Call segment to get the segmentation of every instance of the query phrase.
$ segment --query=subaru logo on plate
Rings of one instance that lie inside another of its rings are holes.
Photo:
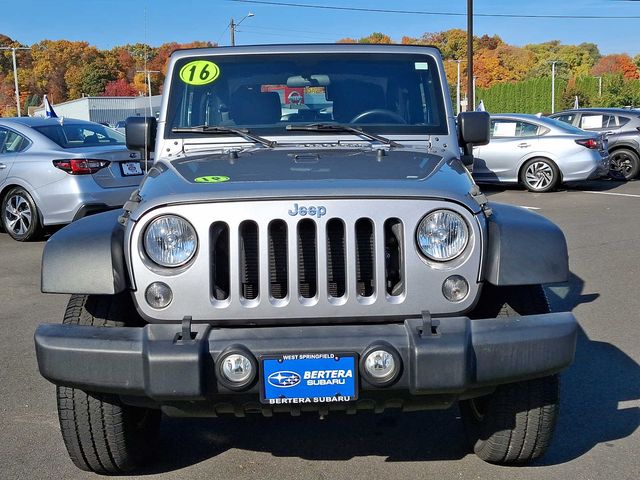
[[[279,371],[273,373],[268,376],[268,383],[274,387],[285,388],[292,387],[297,385],[301,382],[301,377],[297,373],[289,371]]]

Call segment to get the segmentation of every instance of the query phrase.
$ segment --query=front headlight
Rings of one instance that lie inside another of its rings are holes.
[[[161,266],[166,267],[177,267],[185,264],[192,258],[196,251],[198,242],[196,232],[192,225],[181,217],[167,215],[159,217],[154,220],[147,226],[144,238],[144,248],[146,253],[152,261]]]
[[[422,219],[418,227],[416,234],[418,246],[424,255],[433,260],[440,261],[448,261],[453,259],[460,255],[464,250],[469,240],[469,230],[465,221],[459,214],[449,210],[437,210],[430,213]]]

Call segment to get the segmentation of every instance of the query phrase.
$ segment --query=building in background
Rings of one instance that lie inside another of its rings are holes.
[[[150,100],[151,102],[152,116],[159,116],[162,95],[156,95],[149,98],[144,96],[126,97],[85,97],[61,103],[55,104],[54,107],[58,117],[74,118],[101,123],[106,123],[113,126],[131,116],[149,116]],[[44,106],[30,110],[30,115],[44,117],[45,113]]]

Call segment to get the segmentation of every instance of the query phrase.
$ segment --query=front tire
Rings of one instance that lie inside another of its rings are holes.
[[[560,182],[560,173],[554,162],[545,158],[534,158],[526,161],[521,170],[520,179],[523,186],[532,192],[542,193],[554,190]]]
[[[551,441],[557,419],[559,400],[559,380],[557,374],[537,379],[498,386],[494,392],[488,395],[460,402],[460,411],[469,443],[475,454],[487,462],[501,464],[525,464],[543,456]],[[497,287],[490,285],[485,285],[481,302],[470,316],[472,318],[486,318],[490,316],[504,317],[548,313],[549,307],[544,291],[540,285],[510,287]]]
[[[42,233],[38,209],[32,197],[27,191],[20,187],[16,187],[9,190],[2,199],[1,207],[2,223],[5,231],[16,241],[27,241],[37,239]]]
[[[118,396],[114,395],[90,392],[68,387],[57,387],[57,401],[60,426],[65,445],[73,463],[82,470],[103,474],[119,474],[136,469],[145,463],[153,449],[160,423],[160,410],[129,406],[121,402]],[[84,295],[73,295],[68,304],[63,324],[87,325],[105,327],[138,326],[141,322],[134,308],[129,293],[125,293],[112,296]]]

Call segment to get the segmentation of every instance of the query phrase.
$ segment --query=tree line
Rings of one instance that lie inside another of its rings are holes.
[[[476,100],[485,99],[485,104],[491,111],[519,111],[532,113],[550,110],[550,91],[551,61],[556,61],[556,109],[572,106],[577,95],[581,106],[640,106],[640,54],[633,58],[626,54],[602,55],[596,44],[563,45],[557,40],[519,47],[507,44],[498,35],[474,37],[474,74],[477,90]],[[102,50],[83,41],[43,40],[17,52],[20,100],[23,113],[30,106],[40,105],[45,93],[54,104],[86,96],[146,94],[147,88],[144,69],[161,71],[151,76],[152,92],[161,94],[168,57],[177,48],[216,46],[210,41],[199,41],[183,44],[172,42],[155,47],[139,43]],[[466,32],[460,29],[451,29],[446,31],[426,33],[416,38],[406,36],[397,41],[379,31],[358,39],[343,38],[338,43],[395,43],[437,46],[442,51],[446,74],[455,99],[458,60],[461,68],[461,92],[467,91],[466,64],[467,45]],[[16,114],[11,51],[0,51],[0,116],[10,116]],[[10,47],[27,46],[0,33],[0,46]]]
[[[108,50],[101,50],[87,42],[62,40],[44,40],[29,46],[30,50],[17,50],[18,78],[22,113],[26,114],[28,107],[40,105],[45,93],[53,104],[86,96],[129,96],[147,93],[146,75],[142,70],[155,70],[161,73],[151,75],[152,93],[156,94],[161,92],[167,63],[170,55],[175,49],[216,46],[213,42],[199,41],[183,44],[172,42],[155,47],[140,43],[117,46]],[[14,116],[16,112],[13,71],[11,51],[3,50],[0,54],[0,116]],[[0,46],[9,47],[22,47],[27,46],[0,33]]]

